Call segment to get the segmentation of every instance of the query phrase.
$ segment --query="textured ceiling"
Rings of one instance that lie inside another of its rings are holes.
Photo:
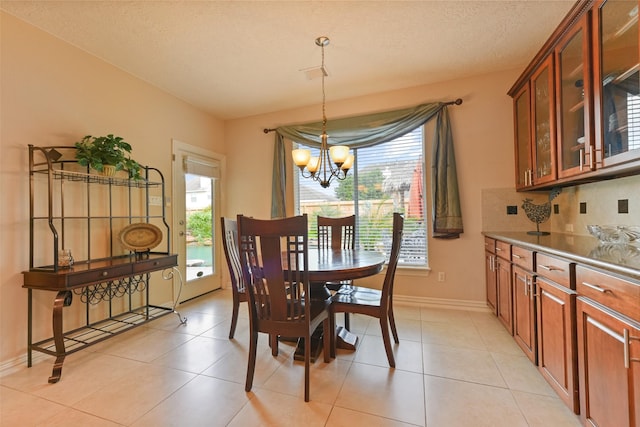
[[[321,65],[321,52],[314,42],[316,37],[326,34],[332,41],[325,51],[327,101],[337,100],[518,67],[525,67],[573,5],[574,0],[410,1],[38,1],[0,1],[3,10],[70,43],[222,119],[237,118],[321,103],[320,81],[308,79],[301,70]]]

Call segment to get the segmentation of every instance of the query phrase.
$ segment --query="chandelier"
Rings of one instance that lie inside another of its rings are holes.
[[[322,64],[320,69],[322,77],[322,126],[321,143],[319,156],[312,158],[310,149],[298,149],[292,150],[293,161],[299,167],[304,178],[310,178],[319,182],[323,188],[329,187],[332,179],[345,180],[348,170],[352,167],[354,160],[354,155],[349,153],[349,146],[330,146],[327,141],[326,125],[327,121],[325,103],[325,77],[326,75],[324,59],[324,48],[328,45],[330,41],[328,37],[322,36],[315,39],[315,44],[321,48],[322,52]]]

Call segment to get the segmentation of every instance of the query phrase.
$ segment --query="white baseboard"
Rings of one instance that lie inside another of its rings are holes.
[[[474,311],[485,312],[489,313],[491,311],[485,302],[477,301],[463,300],[447,299],[427,297],[406,296],[400,295],[394,295],[393,298],[394,304],[409,306],[425,307]]]
[[[0,377],[6,376],[11,374],[27,366],[27,357],[26,352],[24,355],[15,357],[15,358],[4,361],[0,364]],[[34,351],[32,354],[32,365],[35,365],[47,359],[51,361],[55,359],[53,357],[46,354]]]

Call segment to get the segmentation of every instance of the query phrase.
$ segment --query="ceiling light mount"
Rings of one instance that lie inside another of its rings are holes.
[[[325,47],[329,45],[330,44],[330,40],[328,37],[324,36],[321,36],[317,38],[316,37],[315,44],[320,47]]]

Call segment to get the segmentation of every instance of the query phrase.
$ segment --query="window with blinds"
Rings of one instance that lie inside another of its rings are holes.
[[[628,122],[628,150],[640,149],[640,96],[629,93],[627,96]]]
[[[355,214],[357,219],[356,236],[356,245],[361,248],[378,251],[390,255],[393,212],[403,213],[405,217],[404,234],[399,261],[399,265],[423,267],[428,267],[426,229],[426,217],[424,183],[424,159],[423,126],[413,131],[397,139],[370,147],[354,149],[355,162],[346,179],[341,181],[333,179],[329,188],[323,189],[318,182],[302,177],[297,166],[295,175],[297,179],[297,206],[300,214],[307,213],[309,217],[309,229],[310,245],[314,244],[317,238],[317,216],[338,217]],[[311,148],[313,156],[317,156],[319,150]]]

